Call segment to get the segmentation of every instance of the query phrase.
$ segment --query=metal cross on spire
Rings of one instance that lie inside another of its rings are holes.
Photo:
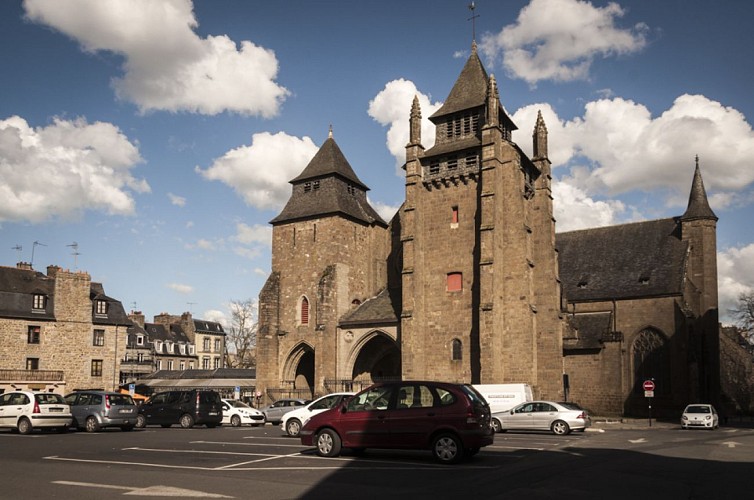
[[[472,39],[475,43],[476,38],[475,33],[475,19],[479,17],[480,16],[475,14],[475,3],[472,1],[468,6],[469,10],[472,12],[472,16],[466,20],[472,20]]]

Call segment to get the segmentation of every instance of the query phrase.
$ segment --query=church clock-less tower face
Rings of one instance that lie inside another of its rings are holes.
[[[532,249],[531,232],[543,214],[535,213],[535,191],[543,171],[512,142],[511,134],[517,128],[501,106],[495,76],[488,76],[477,54],[475,43],[469,58],[443,106],[429,118],[436,126],[436,142],[426,151],[421,144],[419,123],[421,112],[416,99],[412,108],[406,162],[406,202],[402,212],[403,274],[402,350],[405,378],[440,378],[474,383],[537,382],[537,365],[544,353],[537,351],[536,300],[539,276],[534,269],[535,253]],[[547,355],[559,360],[558,346],[549,346]],[[552,222],[551,211],[545,218]]]

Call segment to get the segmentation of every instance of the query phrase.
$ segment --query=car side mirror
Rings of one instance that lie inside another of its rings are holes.
[[[514,414],[514,410],[511,410],[510,413],[512,416]]]

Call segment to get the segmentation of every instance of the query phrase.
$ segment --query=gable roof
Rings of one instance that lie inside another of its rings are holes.
[[[391,325],[400,323],[400,315],[396,300],[391,295],[400,296],[400,290],[393,290],[392,295],[390,289],[385,289],[376,296],[365,301],[355,309],[345,314],[340,320],[340,326],[343,327],[365,325]]]
[[[297,177],[290,181],[291,185],[331,175],[337,175],[359,186],[366,191],[370,189],[364,184],[363,184],[355,173],[334,139],[330,136],[323,144],[304,170]]]
[[[488,75],[482,64],[477,54],[476,43],[472,47],[472,52],[443,105],[434,113],[430,116],[430,120],[454,113],[464,110],[486,105],[488,82]]]
[[[563,290],[568,301],[589,301],[636,298],[650,296],[677,295],[682,293],[686,259],[687,243],[681,240],[679,223],[673,218],[664,219],[561,233],[556,235],[556,245],[559,252],[559,268]]]

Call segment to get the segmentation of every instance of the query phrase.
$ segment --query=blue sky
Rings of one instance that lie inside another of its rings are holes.
[[[411,100],[418,94],[425,119],[444,101],[470,52],[472,37],[471,11],[464,0],[297,1],[277,2],[227,0],[8,0],[0,3],[0,265],[11,266],[22,259],[43,272],[48,264],[86,271],[127,308],[147,314],[192,312],[195,317],[225,321],[231,300],[255,299],[270,270],[270,220],[278,214],[291,192],[288,181],[300,173],[333,128],[333,136],[361,180],[370,187],[369,200],[387,220],[403,200],[404,188],[400,172]],[[721,314],[734,306],[739,293],[754,290],[754,230],[751,223],[754,175],[753,88],[754,4],[742,1],[667,0],[661,1],[477,0],[476,40],[486,69],[497,78],[502,103],[519,127],[513,139],[528,152],[536,113],[542,110],[549,132],[558,231],[681,215],[686,206],[697,154],[718,225],[718,256]],[[435,131],[426,123],[422,136],[428,148]]]

